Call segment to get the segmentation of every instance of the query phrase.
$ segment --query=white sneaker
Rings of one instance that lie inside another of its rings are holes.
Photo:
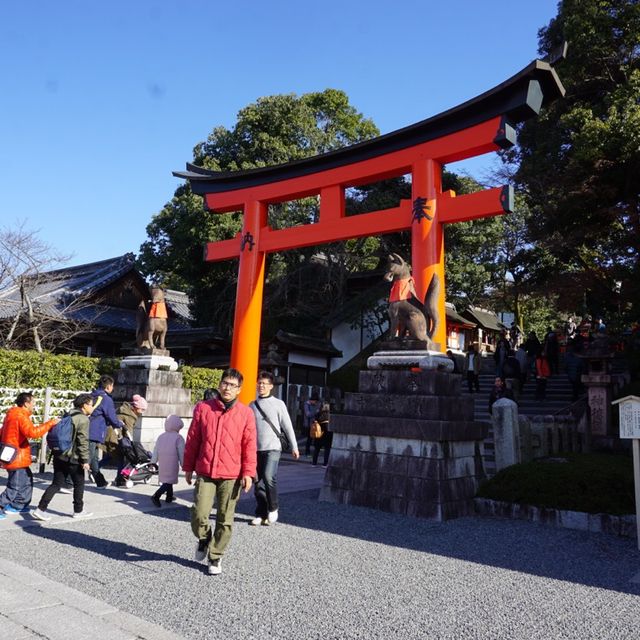
[[[36,519],[43,521],[47,521],[51,520],[51,516],[47,515],[46,512],[43,511],[37,508],[31,512],[31,516]]]
[[[268,515],[268,520],[269,524],[272,524],[278,521],[278,510],[274,510],[276,511],[269,512]]]
[[[260,517],[255,517],[248,523],[252,526],[268,525],[268,520]]]
[[[72,494],[72,490],[69,489],[65,487],[63,487],[59,489],[59,493],[66,494]]]
[[[87,518],[93,516],[93,512],[87,512],[81,511],[83,512],[74,512],[73,517],[73,518],[84,519],[82,518]]]
[[[208,567],[208,575],[218,575],[222,573],[221,566],[221,558],[217,559],[209,562]]]

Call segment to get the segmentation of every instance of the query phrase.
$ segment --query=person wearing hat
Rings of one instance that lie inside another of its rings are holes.
[[[135,393],[130,402],[124,402],[117,411],[117,417],[123,424],[122,429],[113,429],[113,433],[110,437],[110,443],[115,439],[116,446],[112,454],[117,461],[118,465],[116,478],[114,482],[115,486],[121,487],[125,486],[126,482],[121,476],[121,472],[126,463],[121,447],[117,446],[123,437],[133,440],[134,429],[137,422],[147,409],[148,404],[145,398]]]

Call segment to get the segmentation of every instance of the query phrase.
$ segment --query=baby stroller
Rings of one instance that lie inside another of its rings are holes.
[[[132,442],[128,437],[122,437],[119,442],[120,451],[126,463],[120,473],[117,484],[129,488],[133,487],[135,482],[142,482],[147,483],[151,477],[157,473],[158,469],[156,465],[150,462],[151,458],[151,454],[138,442]]]

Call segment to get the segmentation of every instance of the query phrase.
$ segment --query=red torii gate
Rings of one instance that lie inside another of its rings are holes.
[[[174,172],[175,176],[189,180],[193,192],[204,196],[205,206],[217,213],[243,210],[243,229],[234,239],[208,243],[205,255],[206,261],[219,261],[240,257],[231,358],[231,365],[241,371],[249,383],[244,386],[240,398],[246,403],[254,398],[253,383],[258,371],[265,260],[268,253],[365,236],[377,235],[411,229],[412,247],[412,267],[417,294],[423,300],[432,277],[437,274],[440,281],[439,310],[440,322],[433,339],[443,351],[446,347],[443,224],[502,214],[512,210],[513,192],[510,186],[499,187],[460,197],[441,190],[441,168],[444,164],[512,146],[515,142],[515,124],[536,115],[544,104],[564,95],[564,89],[552,66],[537,59],[516,75],[493,89],[465,103],[431,118],[383,136],[332,152],[282,165],[235,172],[213,172],[188,163],[186,172]],[[394,208],[345,217],[345,189],[411,173],[412,197]],[[314,195],[320,196],[320,214],[318,223],[277,230],[270,228],[267,221],[268,205]]]

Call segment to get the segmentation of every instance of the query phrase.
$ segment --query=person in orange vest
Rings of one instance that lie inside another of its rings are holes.
[[[39,426],[34,425],[31,418],[34,405],[34,398],[31,393],[23,392],[17,396],[14,407],[10,408],[5,417],[0,437],[2,443],[15,449],[15,453],[10,461],[0,463],[8,472],[8,478],[5,490],[0,496],[0,517],[4,518],[8,514],[28,513],[33,491],[33,476],[30,467],[32,461],[29,438],[40,438],[59,422],[58,417],[50,420]]]

